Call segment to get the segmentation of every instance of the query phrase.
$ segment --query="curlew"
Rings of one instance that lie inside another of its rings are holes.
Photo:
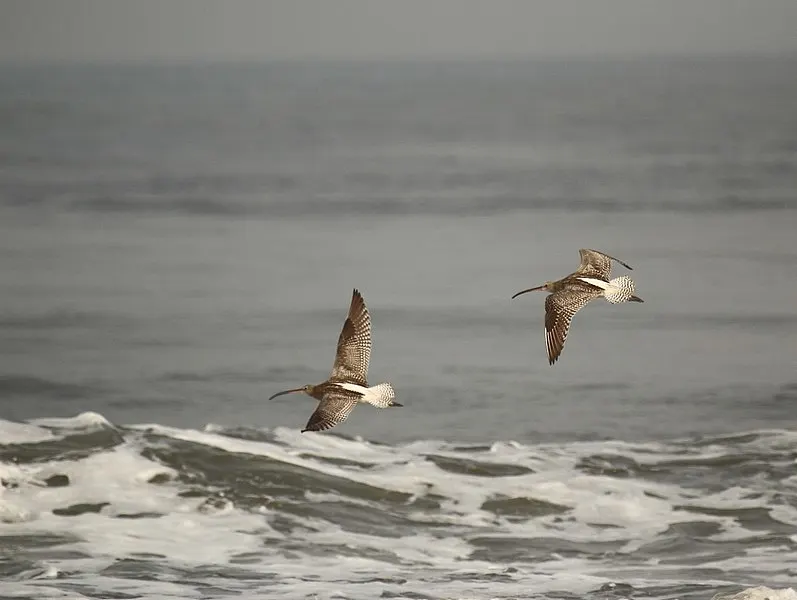
[[[401,404],[394,402],[395,394],[393,387],[387,382],[368,388],[367,375],[371,351],[371,322],[369,312],[359,291],[354,289],[348,314],[338,340],[336,355],[330,378],[317,385],[308,384],[299,388],[286,390],[273,395],[269,399],[295,392],[304,392],[320,402],[302,432],[327,430],[343,422],[358,403],[368,403],[380,408],[401,407]]]
[[[557,281],[548,281],[544,285],[523,290],[513,295],[513,299],[520,295],[533,291],[545,291],[551,293],[546,297],[545,308],[545,338],[550,366],[557,361],[563,349],[573,317],[583,307],[590,301],[603,296],[609,303],[644,302],[634,294],[635,288],[633,280],[627,276],[622,276],[609,280],[612,259],[632,271],[629,265],[620,260],[595,250],[587,249],[580,249],[581,264],[575,272]]]

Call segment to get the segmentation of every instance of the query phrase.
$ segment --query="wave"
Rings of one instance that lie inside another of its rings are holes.
[[[752,580],[785,586],[797,561],[797,477],[792,473],[797,454],[797,433],[783,430],[741,432],[732,435],[642,443],[610,441],[525,445],[509,440],[470,445],[434,439],[391,445],[333,434],[304,435],[293,429],[228,428],[211,424],[199,431],[152,424],[117,426],[93,412],[72,418],[33,420],[27,423],[0,422],[0,518],[4,539],[25,550],[10,560],[9,575],[26,581],[56,573],[59,581],[79,566],[80,579],[108,592],[109,580],[146,580],[163,594],[181,572],[192,581],[210,578],[232,589],[260,590],[267,597],[280,597],[291,585],[297,594],[312,595],[322,589],[346,589],[346,597],[368,597],[374,589],[421,598],[474,596],[511,597],[551,593],[581,596],[622,589],[651,596],[699,592],[702,598]]]
[[[0,316],[0,329],[29,331],[33,330],[50,332],[55,329],[88,329],[98,327],[104,327],[108,328],[129,325],[130,320],[120,315],[107,313],[55,310],[37,314],[15,314],[8,312]]]
[[[466,216],[483,217],[507,214],[546,211],[592,214],[638,213],[725,214],[796,210],[797,202],[794,197],[777,193],[750,196],[728,195],[701,198],[645,200],[612,197],[586,198],[567,196],[537,196],[533,194],[474,192],[452,194],[448,191],[414,190],[391,192],[372,190],[364,194],[353,191],[344,197],[332,192],[304,191],[284,188],[251,190],[245,182],[240,189],[228,189],[229,185],[194,192],[181,188],[160,193],[131,191],[116,187],[106,193],[92,189],[70,192],[66,184],[53,190],[6,192],[0,203],[11,206],[50,207],[89,212],[152,215],[170,214],[201,217],[285,219],[314,217],[333,218],[400,216]]]

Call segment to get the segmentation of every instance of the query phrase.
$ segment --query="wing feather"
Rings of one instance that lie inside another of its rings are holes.
[[[578,275],[594,277],[608,281],[611,270],[611,262],[615,261],[632,271],[633,270],[628,264],[618,259],[598,251],[590,249],[580,249],[579,252],[581,260],[580,265],[574,274]]]
[[[337,350],[331,376],[328,381],[356,383],[363,386],[367,386],[367,374],[369,365],[371,349],[371,322],[369,312],[359,291],[354,289],[348,315],[338,340]]]
[[[302,433],[309,431],[320,431],[329,429],[345,421],[358,402],[360,395],[354,392],[339,389],[327,392],[319,403],[316,409],[310,417]]]
[[[600,295],[600,290],[590,291],[586,290],[565,290],[547,296],[545,304],[546,313],[545,324],[545,333],[546,345],[550,365],[554,364],[558,359],[564,347],[573,316],[590,301]]]

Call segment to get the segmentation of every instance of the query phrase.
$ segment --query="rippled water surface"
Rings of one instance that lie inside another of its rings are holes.
[[[797,582],[797,283],[797,89],[794,59],[700,60],[632,62],[309,64],[0,68],[0,596],[24,598],[701,598],[758,586],[785,589]],[[362,290],[374,323],[370,379],[392,383],[404,408],[386,411],[359,406],[344,424],[324,434],[299,434],[315,404],[307,396],[265,400],[276,391],[326,379],[353,287]],[[581,247],[597,248],[630,263],[642,304],[591,303],[576,317],[560,362],[548,367],[543,334],[544,295],[510,295],[574,271]]]

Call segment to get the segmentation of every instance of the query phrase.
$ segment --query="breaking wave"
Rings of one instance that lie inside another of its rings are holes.
[[[786,588],[797,563],[797,433],[777,430],[651,443],[611,441],[526,445],[507,440],[474,445],[432,439],[392,445],[337,435],[302,435],[295,429],[230,429],[210,424],[200,431],[152,424],[117,427],[95,412],[71,418],[36,419],[26,423],[0,421],[0,516],[5,552],[0,595],[15,591],[15,597],[60,597],[64,589],[91,597],[108,594],[193,597],[214,588],[218,597],[243,593],[248,597],[494,597],[700,597],[734,593],[753,582]]]

